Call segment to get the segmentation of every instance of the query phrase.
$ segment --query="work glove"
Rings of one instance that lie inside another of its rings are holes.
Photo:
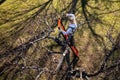
[[[62,33],[62,30],[61,29],[57,30],[60,32],[58,33]]]

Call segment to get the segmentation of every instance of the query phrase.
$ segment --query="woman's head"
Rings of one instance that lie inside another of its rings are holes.
[[[68,19],[70,22],[74,22],[75,20],[75,15],[73,14],[66,14],[66,17],[68,17]]]

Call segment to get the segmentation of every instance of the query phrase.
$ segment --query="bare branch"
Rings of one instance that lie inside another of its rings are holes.
[[[0,0],[0,5],[4,3],[6,0]]]

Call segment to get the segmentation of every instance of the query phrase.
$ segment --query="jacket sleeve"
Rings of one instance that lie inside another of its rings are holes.
[[[65,31],[61,30],[61,32],[65,35],[71,34],[72,33],[72,29],[70,28],[68,28],[67,31]]]

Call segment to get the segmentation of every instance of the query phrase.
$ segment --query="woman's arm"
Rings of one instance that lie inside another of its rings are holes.
[[[68,28],[67,31],[61,30],[61,31],[64,35],[68,35],[68,34],[72,33],[72,29],[70,28]]]

